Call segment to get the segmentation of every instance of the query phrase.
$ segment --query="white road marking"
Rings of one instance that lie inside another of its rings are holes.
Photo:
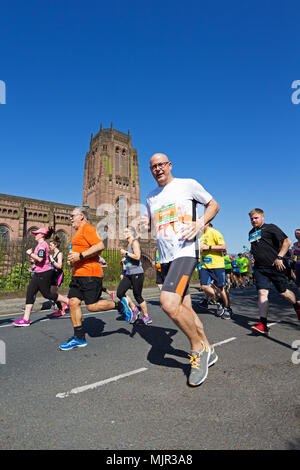
[[[65,398],[72,394],[75,394],[85,392],[85,391],[97,388],[111,382],[116,381],[129,376],[148,370],[148,369],[144,367],[139,369],[138,369],[113,377],[107,379],[91,384],[75,388],[67,392],[59,393],[55,396],[58,398]]]
[[[232,337],[232,338],[227,339],[217,343],[215,343],[211,346],[215,347],[229,342],[230,342],[237,339],[236,337]]]
[[[280,321],[282,320],[278,320],[278,321],[272,323],[268,323],[267,326],[269,327],[282,322]]]

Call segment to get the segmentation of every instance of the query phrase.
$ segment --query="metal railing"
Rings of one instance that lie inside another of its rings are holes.
[[[31,279],[31,266],[26,251],[33,243],[27,240],[21,241],[7,242],[0,240],[0,293],[16,292],[21,291],[25,291]],[[107,262],[107,266],[104,270],[104,286],[117,286],[120,280],[120,276],[122,269],[121,261],[122,257],[119,250],[115,249],[106,249],[100,254]],[[60,289],[67,289],[69,285],[72,275],[72,269],[67,263],[67,258],[69,250],[66,246],[59,249],[63,252],[63,261],[64,279]],[[143,257],[142,253],[142,258],[145,275],[145,285],[155,285],[155,271],[147,257]]]

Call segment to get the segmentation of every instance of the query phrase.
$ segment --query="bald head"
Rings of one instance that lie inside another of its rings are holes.
[[[166,155],[162,153],[156,153],[151,157],[150,162],[150,166],[153,166],[151,165],[157,162],[155,161],[169,161],[167,155]]]
[[[170,182],[174,178],[171,174],[172,165],[168,158],[166,154],[160,153],[156,153],[151,157],[150,162],[150,168],[153,176],[157,182],[159,186],[164,186]]]

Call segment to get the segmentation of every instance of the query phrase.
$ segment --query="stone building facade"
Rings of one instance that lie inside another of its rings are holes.
[[[83,201],[82,205],[88,207],[89,220],[92,225],[96,226],[100,235],[104,240],[107,248],[119,248],[122,244],[122,232],[126,225],[132,223],[139,218],[140,193],[138,155],[137,150],[133,148],[130,133],[125,134],[113,128],[112,123],[110,128],[104,129],[100,126],[100,130],[95,136],[91,135],[90,146],[85,158],[83,185]],[[31,231],[39,227],[53,226],[55,230],[68,243],[73,235],[70,219],[70,215],[75,206],[4,194],[0,194],[0,237],[8,241],[21,240],[31,235]]]
[[[19,241],[30,236],[32,230],[43,227],[53,226],[60,237],[68,241],[72,235],[72,229],[70,221],[70,214],[75,206],[68,205],[52,202],[3,194],[0,194],[0,237],[8,241]]]

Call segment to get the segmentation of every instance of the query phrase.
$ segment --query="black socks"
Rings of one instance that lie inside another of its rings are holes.
[[[122,309],[123,309],[122,303],[119,301],[117,302],[115,302],[115,309],[117,309],[119,313],[122,313]]]
[[[75,327],[74,328],[74,336],[76,336],[79,340],[83,340],[84,338],[84,332],[82,324],[81,326]]]

